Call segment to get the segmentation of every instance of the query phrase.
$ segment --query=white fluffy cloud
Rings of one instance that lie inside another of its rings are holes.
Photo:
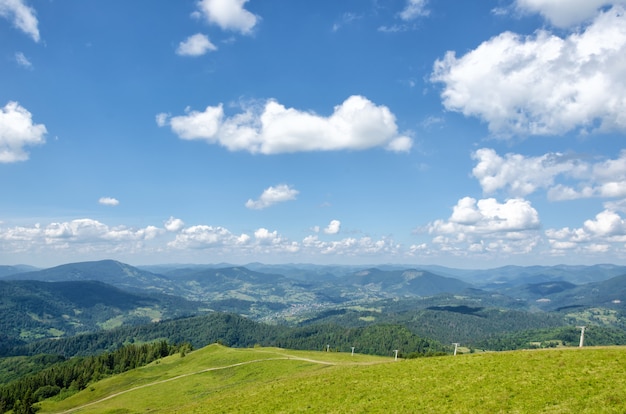
[[[244,8],[244,6],[249,0],[199,0],[198,5],[200,12],[210,23],[215,24],[224,30],[236,31],[245,34],[250,34],[257,23],[259,18],[255,15]]]
[[[332,115],[325,117],[312,113],[286,107],[273,100],[266,101],[264,105],[246,108],[244,112],[226,118],[222,105],[208,107],[202,112],[188,110],[186,115],[171,117],[167,114],[157,114],[157,125],[162,126],[169,124],[173,131],[182,139],[201,139],[222,145],[232,151],[245,150],[254,153],[272,154],[308,151],[323,151],[349,149],[360,150],[381,146],[391,151],[409,151],[413,143],[409,137],[398,134],[395,117],[387,107],[376,105],[362,96],[351,96],[340,105],[336,106]]]
[[[116,199],[111,197],[101,197],[99,200],[99,204],[104,205],[111,206],[115,206],[119,205],[119,200]]]
[[[537,212],[528,201],[521,199],[511,199],[499,204],[494,198],[477,200],[470,197],[465,197],[457,202],[452,214],[448,220],[437,220],[428,224],[425,229],[433,237],[431,245],[425,244],[411,246],[410,253],[424,256],[433,254],[459,256],[505,254],[509,255],[529,253],[538,245],[541,239],[538,229],[540,225],[539,216]]]
[[[154,239],[160,234],[161,230],[153,226],[137,229],[121,226],[112,227],[93,219],[77,219],[72,221],[62,222],[54,222],[44,226],[37,224],[31,227],[17,226],[6,228],[0,228],[0,245],[4,251],[17,253],[23,251],[39,252],[45,250],[49,253],[60,250],[66,250],[78,253],[94,252],[99,251],[104,252],[131,251],[140,246],[143,242]]]
[[[599,160],[594,162],[572,155],[567,156],[559,153],[550,153],[534,157],[527,157],[520,154],[507,154],[503,156],[498,155],[493,149],[484,148],[476,151],[472,156],[478,162],[471,173],[479,180],[484,192],[490,194],[502,190],[513,196],[525,196],[541,189],[546,189],[549,200],[556,201],[595,197],[606,198],[626,197],[626,150],[622,151],[617,159]]]
[[[504,188],[511,194],[517,196],[525,196],[534,192],[539,188],[548,188],[554,185],[555,177],[561,174],[583,176],[587,171],[586,165],[580,161],[559,153],[550,153],[535,157],[526,157],[520,154],[507,154],[503,157],[499,156],[493,149],[482,148],[472,154],[472,158],[478,161],[477,165],[473,168],[472,173],[479,181],[485,193],[493,193]]]
[[[0,0],[0,16],[1,16],[11,21],[15,27],[27,34],[36,42],[39,42],[40,38],[38,27],[38,21],[35,10],[32,7],[28,6],[24,0]]]
[[[252,254],[277,253],[293,253],[298,251],[300,247],[297,242],[292,242],[279,235],[277,231],[271,231],[265,228],[260,228],[253,232],[253,237],[244,233],[236,235],[226,228],[218,226],[201,225],[197,225],[181,229],[176,235],[174,240],[168,243],[168,247],[177,250],[195,249],[198,250],[211,250],[240,257]]]
[[[626,150],[622,150],[618,158],[614,159],[606,160],[591,164],[585,164],[585,168],[586,174],[576,174],[575,177],[580,179],[576,187],[569,185],[560,184],[550,189],[548,193],[548,197],[553,200],[565,200],[594,197],[607,198],[613,198],[626,197]]]
[[[172,232],[177,232],[181,230],[184,226],[185,225],[183,221],[183,220],[174,217],[170,217],[164,224],[164,227],[167,231]]]
[[[177,54],[183,56],[200,56],[205,54],[210,51],[214,51],[218,49],[209,39],[205,34],[198,33],[188,37],[185,41],[180,43],[176,51]]]
[[[352,237],[334,241],[323,241],[319,240],[317,235],[311,235],[304,238],[302,242],[302,249],[307,252],[313,252],[316,254],[344,256],[350,257],[359,256],[363,256],[384,255],[388,258],[399,254],[401,249],[400,245],[391,239],[383,238],[376,240],[370,237],[352,238]]]
[[[339,233],[341,226],[341,222],[338,220],[331,220],[331,221],[328,226],[324,229],[324,233],[329,234],[335,234]]]
[[[99,221],[87,218],[61,222],[54,222],[46,225],[36,224],[28,226],[18,225],[11,226],[0,222],[0,259],[14,261],[21,257],[26,259],[34,254],[60,261],[94,260],[103,257],[150,258],[162,261],[164,257],[173,260],[179,259],[206,262],[218,257],[227,260],[239,261],[278,258],[286,261],[289,256],[303,260],[316,260],[322,257],[373,259],[377,255],[385,259],[402,255],[402,246],[390,238],[352,237],[331,241],[321,241],[314,235],[306,237],[300,241],[291,240],[277,231],[261,227],[250,233],[236,234],[224,227],[202,224],[187,226],[178,218],[171,217],[164,221],[162,227],[148,226],[141,228],[134,228],[121,225],[111,226]]]
[[[45,125],[41,124],[34,124],[32,120],[32,114],[27,110],[16,102],[10,102],[0,109],[0,163],[7,163],[28,160],[28,154],[24,147],[45,143],[44,136],[47,132]]]
[[[197,225],[186,228],[182,228],[173,241],[169,242],[167,246],[177,249],[204,249],[213,247],[234,246],[247,239],[233,234],[227,229],[219,226],[200,225]]]
[[[586,220],[583,227],[585,231],[589,233],[591,236],[608,237],[617,237],[619,242],[626,241],[626,221],[614,211],[606,210],[596,215],[595,220]]]
[[[399,15],[402,20],[412,20],[418,17],[426,16],[430,13],[426,8],[427,0],[407,0],[406,6]]]
[[[447,221],[437,220],[429,225],[429,232],[433,234],[450,234],[457,233],[486,234],[508,232],[517,232],[537,229],[540,224],[538,213],[527,200],[519,199],[510,199],[502,204],[492,198],[477,200],[470,197],[464,197],[454,206],[452,215]]]
[[[275,204],[286,201],[295,200],[298,193],[300,192],[288,185],[282,184],[277,186],[271,186],[265,190],[264,190],[259,199],[255,200],[249,199],[246,203],[246,207],[250,209],[263,209]]]
[[[626,66],[623,59],[626,54],[626,14],[620,5],[600,13],[584,30],[562,38],[542,30],[531,36],[523,36],[508,32],[500,34],[459,58],[452,52],[448,52],[444,58],[435,62],[431,80],[445,84],[441,95],[446,109],[477,117],[486,122],[491,132],[496,136],[556,135],[578,130],[584,132],[626,130]]]
[[[626,4],[625,0],[516,0],[516,7],[523,12],[537,13],[541,15],[555,26],[564,28],[572,26],[593,18],[601,7],[620,4],[622,5]]]
[[[625,253],[626,233],[626,220],[616,211],[612,209],[610,203],[606,203],[605,210],[599,213],[592,219],[585,220],[582,226],[578,228],[571,228],[567,227],[559,229],[548,229],[545,233],[551,249],[551,254],[557,256],[568,254],[586,254]]]

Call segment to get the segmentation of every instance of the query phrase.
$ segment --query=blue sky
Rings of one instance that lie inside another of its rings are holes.
[[[626,1],[565,0],[387,0],[304,1],[218,0],[185,1],[0,0],[0,263],[49,266],[70,262],[111,258],[132,264],[248,262],[362,264],[397,263],[482,268],[504,265],[626,263],[626,65]]]

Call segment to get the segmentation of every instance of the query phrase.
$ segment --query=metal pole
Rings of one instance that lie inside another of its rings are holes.
[[[577,328],[581,329],[580,339],[579,346],[581,348],[583,347],[584,341],[584,335],[586,326],[580,326]]]

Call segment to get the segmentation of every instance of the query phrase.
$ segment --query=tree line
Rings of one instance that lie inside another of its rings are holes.
[[[152,343],[140,344],[130,344],[122,347],[115,351],[87,357],[75,357],[53,365],[36,373],[28,375],[0,387],[0,414],[12,409],[15,414],[35,412],[31,404],[61,394],[70,395],[83,389],[90,383],[111,375],[117,374],[146,365],[154,361],[178,352],[184,353],[192,347],[188,344],[174,345],[163,340]]]
[[[558,345],[569,346],[578,346],[580,341],[580,329],[572,326],[547,329],[536,329],[492,336],[472,343],[471,346],[481,349],[487,349],[497,351],[514,350],[521,349],[554,347]],[[588,326],[585,332],[584,341],[584,346],[617,345],[626,345],[626,332],[618,329],[598,326]]]
[[[439,352],[447,349],[438,342],[419,336],[398,324],[383,324],[355,327],[348,327],[330,323],[293,327],[266,324],[253,321],[236,314],[214,312],[207,315],[171,320],[139,326],[121,327],[107,331],[53,340],[46,340],[13,347],[6,351],[2,356],[49,354],[62,355],[66,357],[91,355],[106,351],[112,351],[129,342],[147,342],[164,339],[172,343],[190,343],[195,349],[214,343],[220,343],[232,347],[274,346],[293,349],[314,350],[325,348],[329,345],[334,349],[346,352],[353,346],[358,347],[360,353],[387,355],[394,349],[400,349],[405,353],[416,352],[420,353]]]
[[[0,413],[12,409],[15,413],[28,412],[33,403],[59,394],[70,394],[85,388],[90,383],[105,377],[139,367],[171,354],[205,346],[213,342],[233,347],[272,346],[291,349],[314,350],[324,350],[336,352],[350,352],[353,346],[358,353],[385,355],[391,355],[396,348],[401,356],[409,357],[439,355],[451,352],[449,348],[436,341],[419,337],[400,325],[385,324],[351,328],[330,324],[321,324],[298,327],[288,327],[258,323],[235,314],[214,313],[209,315],[162,322],[142,326],[122,327],[113,330],[61,339],[42,341],[12,348],[13,355],[33,355],[43,363],[58,358],[62,361],[37,372],[0,386]]]

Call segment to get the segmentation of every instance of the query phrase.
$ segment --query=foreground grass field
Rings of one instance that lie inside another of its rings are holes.
[[[183,356],[175,355],[148,366],[92,384],[85,390],[62,401],[45,401],[40,404],[40,413],[289,413],[297,412],[344,413],[626,413],[626,347],[556,349],[463,355],[407,360],[341,353],[292,351],[273,348],[236,349],[212,345]]]

